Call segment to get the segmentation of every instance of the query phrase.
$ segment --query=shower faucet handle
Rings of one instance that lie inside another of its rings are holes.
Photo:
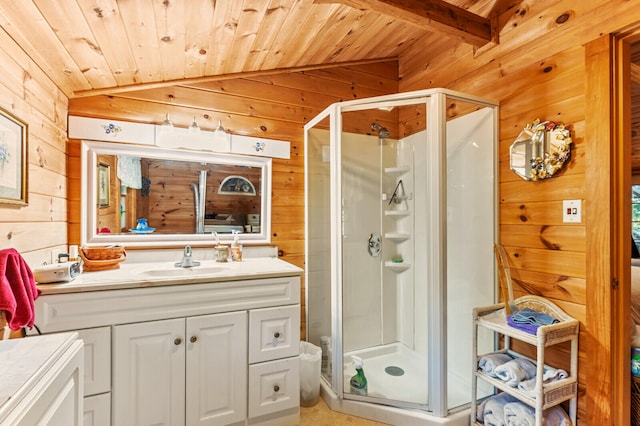
[[[368,242],[368,249],[369,253],[372,257],[376,257],[380,255],[382,247],[382,238],[380,234],[378,233],[371,233]]]

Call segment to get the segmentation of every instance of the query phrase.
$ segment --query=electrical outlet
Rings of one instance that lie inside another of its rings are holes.
[[[581,200],[563,200],[563,223],[581,223],[582,214],[581,209]]]

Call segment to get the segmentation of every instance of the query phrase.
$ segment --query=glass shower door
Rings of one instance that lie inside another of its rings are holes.
[[[416,283],[412,266],[415,241],[412,236],[414,231],[414,144],[424,139],[424,129],[410,131],[404,127],[402,131],[409,133],[400,137],[400,117],[426,116],[425,99],[421,98],[389,105],[372,105],[367,108],[342,112],[339,148],[340,166],[341,245],[342,297],[341,322],[343,353],[342,362],[343,374],[342,383],[345,399],[372,399],[388,405],[424,409],[428,408],[428,398],[426,342],[421,353],[418,349],[421,340],[416,338],[416,318],[424,319],[417,328],[426,334],[426,315],[424,310],[416,316]],[[357,374],[356,366],[361,362],[367,382],[366,392],[356,386],[352,387],[351,378]]]

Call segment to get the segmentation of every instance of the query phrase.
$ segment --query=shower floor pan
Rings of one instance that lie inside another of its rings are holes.
[[[346,353],[344,359],[344,384],[345,394],[350,390],[349,380],[356,373],[350,357],[354,355],[362,358],[366,377],[368,382],[368,396],[424,405],[428,403],[428,393],[427,360],[399,343]]]

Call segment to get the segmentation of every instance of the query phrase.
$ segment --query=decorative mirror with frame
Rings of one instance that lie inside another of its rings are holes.
[[[554,177],[567,164],[571,157],[571,147],[572,141],[569,130],[565,126],[549,121],[542,122],[538,118],[531,124],[527,124],[510,147],[510,166],[512,171],[525,180],[534,181]]]

